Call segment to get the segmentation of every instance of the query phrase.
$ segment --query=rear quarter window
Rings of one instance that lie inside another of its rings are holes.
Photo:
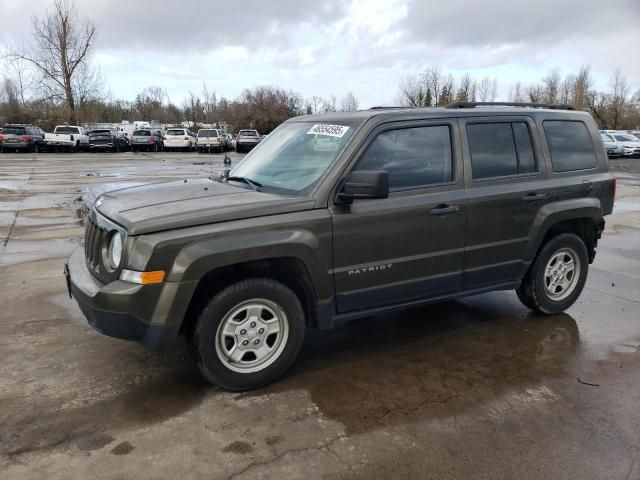
[[[550,121],[548,120],[543,122],[544,131],[551,156],[552,165],[554,172],[564,172],[578,170],[590,169],[596,167],[597,163],[597,158],[592,140],[586,125],[580,121]]]

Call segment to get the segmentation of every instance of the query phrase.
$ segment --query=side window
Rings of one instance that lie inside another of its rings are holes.
[[[378,135],[369,146],[356,166],[356,170],[386,170],[389,175],[389,185],[391,191],[415,189],[420,187],[448,183],[453,181],[453,165],[450,127],[445,125],[405,128],[387,131]]]
[[[537,172],[537,167],[528,125],[524,122],[514,122],[512,123],[483,123],[467,125],[467,134],[471,156],[473,179],[482,179],[530,173]]]
[[[556,172],[562,172],[593,168],[597,165],[597,161],[592,140],[585,124],[579,121],[544,121],[543,125],[552,160],[553,170]]]

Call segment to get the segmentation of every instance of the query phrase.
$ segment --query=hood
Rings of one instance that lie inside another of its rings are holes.
[[[157,183],[121,189],[103,194],[96,203],[97,210],[108,218],[124,227],[130,235],[136,235],[212,223],[312,209],[315,205],[315,199],[304,197],[290,197],[255,191],[205,179],[192,179]]]

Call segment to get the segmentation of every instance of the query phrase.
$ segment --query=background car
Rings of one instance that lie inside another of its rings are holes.
[[[128,150],[129,146],[128,140],[115,129],[97,129],[89,132],[89,147],[91,151],[104,151],[108,150],[116,152],[124,151]]]
[[[621,145],[623,149],[623,155],[626,156],[636,157],[640,156],[640,141],[636,137],[632,135],[627,133],[617,132],[607,132],[609,136],[613,138],[617,144]]]
[[[257,130],[251,129],[244,129],[240,130],[236,138],[236,144],[235,148],[236,152],[241,152],[250,150],[260,143],[261,139],[259,134]]]
[[[44,145],[44,132],[36,126],[23,124],[7,124],[2,127],[2,133],[0,133],[0,151],[15,150],[30,151],[36,153],[43,149]]]
[[[200,129],[198,132],[196,142],[198,152],[209,152],[213,150],[221,152],[225,150],[226,143],[226,138],[222,132],[218,129]]]
[[[190,151],[194,149],[196,145],[196,138],[194,133],[185,128],[169,128],[163,136],[163,145],[165,149],[178,149]]]
[[[133,132],[131,140],[131,151],[134,152],[141,150],[152,151],[158,152],[163,150],[163,137],[160,131],[152,129],[138,129]]]
[[[622,145],[618,144],[613,137],[609,134],[601,132],[600,134],[607,154],[609,158],[624,156],[624,151]]]

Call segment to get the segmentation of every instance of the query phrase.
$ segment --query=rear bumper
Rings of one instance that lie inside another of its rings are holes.
[[[142,286],[119,281],[107,285],[103,284],[93,277],[86,265],[83,248],[78,248],[72,254],[65,267],[65,274],[70,295],[75,299],[91,327],[103,334],[113,337],[137,342],[150,349],[156,349],[167,348],[174,344],[178,334],[179,324],[156,324],[133,313],[142,302],[146,303],[150,301],[149,290]],[[155,290],[159,299],[161,292],[161,288]]]
[[[22,142],[18,143],[0,143],[0,147],[2,148],[13,149],[26,149],[31,148],[33,144],[31,143],[27,143]]]

